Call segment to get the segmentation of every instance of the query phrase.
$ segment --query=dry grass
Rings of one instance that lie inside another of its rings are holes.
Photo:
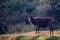
[[[0,35],[0,40],[14,40],[15,37],[22,35],[27,36],[29,38],[31,38],[36,35],[35,32],[35,31],[31,32],[24,33],[14,34],[6,34]],[[38,35],[50,35],[49,32],[50,31],[40,31],[40,34]],[[54,31],[54,36],[60,36],[60,31]]]

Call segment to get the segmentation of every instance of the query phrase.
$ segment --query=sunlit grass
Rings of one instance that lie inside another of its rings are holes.
[[[55,31],[54,34],[54,36],[60,36],[60,32],[59,31]]]
[[[48,30],[48,32],[46,31],[40,32],[40,34],[35,34],[35,31],[31,32],[23,33],[16,34],[12,34],[0,35],[0,40],[16,40],[16,38],[21,36],[21,35],[26,37],[22,39],[25,40],[43,40],[50,37],[49,32]],[[60,39],[60,31],[54,31],[54,35],[52,36],[59,37]],[[42,34],[42,35],[41,36],[41,34]]]
[[[14,40],[60,40],[60,36],[55,36],[43,35],[38,35],[30,36],[30,39],[29,36],[26,36],[23,35],[15,37],[18,38]]]

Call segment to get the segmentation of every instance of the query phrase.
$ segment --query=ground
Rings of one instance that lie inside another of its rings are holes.
[[[31,31],[33,32],[28,32],[15,34],[1,34],[0,36],[0,40],[2,40],[3,37],[4,39],[5,40],[5,39],[8,40],[12,40],[16,37],[22,35],[24,35],[28,37],[29,38],[35,36],[33,35],[37,35],[39,34],[35,34],[35,31]],[[47,30],[43,31],[45,30],[39,32],[41,33],[39,35],[50,35],[49,32],[50,31],[45,31]],[[60,36],[60,31],[54,31],[54,36]],[[6,37],[7,38],[5,38],[5,37]]]

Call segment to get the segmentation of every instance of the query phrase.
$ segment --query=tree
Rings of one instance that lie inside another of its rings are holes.
[[[7,30],[10,30],[8,29],[10,24],[12,24],[14,27],[16,24],[21,23],[22,24],[23,22],[26,22],[27,23],[27,16],[26,15],[24,16],[25,13],[30,14],[26,12],[29,10],[30,12],[33,12],[35,8],[35,6],[37,6],[38,3],[38,0],[37,1],[36,0],[0,0],[1,3],[1,5],[0,5],[0,17],[1,17],[1,20],[0,20],[0,27],[1,29],[0,29],[0,33],[4,32],[3,33],[7,33],[3,31],[7,31]],[[36,3],[34,3],[36,1]],[[27,9],[29,9],[27,10]],[[27,10],[27,11],[26,10]],[[32,11],[31,10],[32,10]],[[33,14],[33,13],[32,14]],[[6,29],[6,30],[5,30]]]
[[[59,5],[60,1],[58,0],[51,0],[50,5],[51,9],[49,10],[48,11],[48,16],[54,17],[57,23],[60,23],[60,20],[59,22],[60,18],[59,19],[60,15],[60,3]]]

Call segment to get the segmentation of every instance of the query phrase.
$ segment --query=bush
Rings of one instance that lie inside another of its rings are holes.
[[[25,36],[21,35],[17,37],[16,36],[15,40],[60,40],[60,37],[56,36],[46,36],[36,35],[32,37],[30,36]],[[29,38],[30,37],[32,38]]]
[[[50,36],[42,36],[37,39],[38,40],[44,40]]]
[[[23,32],[30,32],[31,30],[32,29],[28,26],[25,27]]]
[[[40,36],[41,35],[37,35],[35,36],[30,40],[37,40]]]
[[[42,36],[37,39],[38,40],[60,40],[60,38],[56,36]]]
[[[54,29],[60,29],[60,24],[56,23],[54,25]]]
[[[22,40],[27,37],[21,35],[15,38],[17,39],[14,40]]]
[[[30,29],[29,28],[25,28],[24,31],[25,32],[30,32]]]
[[[47,40],[60,40],[59,37],[55,36],[51,36],[47,38],[45,39]]]

